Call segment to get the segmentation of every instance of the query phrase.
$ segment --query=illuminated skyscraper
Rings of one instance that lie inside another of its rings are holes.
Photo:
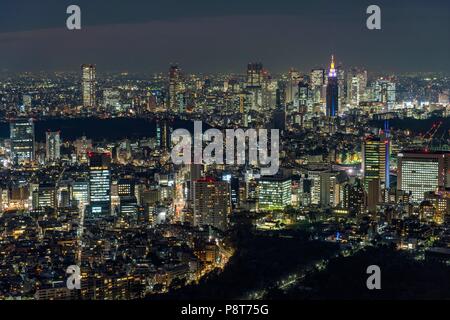
[[[263,177],[259,182],[258,186],[259,202],[259,208],[263,210],[282,209],[291,204],[292,183],[291,179],[287,178],[275,177]]]
[[[386,179],[388,172],[386,164],[386,148],[388,148],[388,144],[385,139],[370,136],[366,139],[363,144],[363,162],[364,182],[364,186],[367,192],[369,189],[369,185],[372,180],[378,180],[380,184],[386,184]]]
[[[182,86],[181,71],[178,65],[171,65],[169,71],[169,111],[174,112],[176,112],[179,108],[178,109],[179,103],[179,95],[182,91]]]
[[[93,216],[98,215],[106,215],[111,213],[111,180],[110,165],[111,157],[109,153],[89,153],[89,170],[90,196],[91,212]]]
[[[10,123],[11,154],[11,160],[14,164],[27,163],[33,162],[35,158],[35,139],[34,124],[32,119],[27,120],[21,119],[22,120],[17,120]]]
[[[386,79],[378,79],[374,84],[373,92],[374,94],[373,100],[384,104],[385,108],[384,111],[387,112],[391,110],[394,106],[396,99],[396,84],[393,82]]]
[[[173,130],[173,128],[168,126],[167,122],[166,121],[156,122],[156,141],[158,148],[159,148],[163,150],[168,150],[171,146],[171,134]]]
[[[301,81],[301,77],[300,73],[296,70],[292,68],[289,72],[289,78],[286,84],[285,97],[285,101],[288,105],[288,103],[293,103],[297,101],[298,101],[298,96],[299,82]]]
[[[72,189],[71,187],[72,194],[72,198],[75,202],[76,205],[80,208],[85,206],[89,204],[89,198],[90,194],[89,189],[89,181],[86,179],[78,179],[72,183]]]
[[[450,152],[427,152],[418,151],[414,152],[403,152],[398,154],[398,175],[397,188],[408,193],[411,193],[411,198],[413,202],[420,202],[425,198],[424,194],[431,191],[435,191],[440,188],[448,188],[450,185],[450,176],[449,172],[450,164]]]
[[[343,207],[348,210],[351,215],[356,215],[356,216],[360,215],[364,212],[365,206],[365,195],[364,186],[358,178],[354,183],[348,183],[344,188],[343,203]]]
[[[263,77],[263,67],[262,63],[249,63],[247,67],[247,81],[246,86],[249,87],[259,87],[262,85]]]
[[[211,178],[205,178],[203,179],[198,179],[193,182],[193,199],[194,221],[194,226],[210,225],[222,230],[227,230],[229,215],[231,212],[231,200],[229,183],[225,181],[217,181]]]
[[[328,76],[328,81],[326,91],[326,113],[327,117],[334,117],[338,115],[339,105],[339,86],[338,81],[337,72],[335,68],[334,56],[332,56],[331,64]]]
[[[56,208],[57,205],[56,188],[54,183],[43,183],[39,184],[38,189],[33,192],[33,207],[34,209],[45,208]]]
[[[312,99],[313,104],[314,103],[320,103],[324,101],[324,90],[323,90],[325,83],[325,70],[323,69],[313,69],[310,74],[310,87]]]
[[[83,106],[87,108],[96,108],[96,69],[95,65],[89,64],[85,64],[81,66],[82,70],[82,88],[83,102]]]
[[[367,75],[367,70],[359,70],[354,68],[348,73],[347,78],[347,102],[350,106],[357,107],[361,101],[366,101]]]
[[[60,137],[60,133],[59,131],[53,132],[47,131],[46,134],[46,161],[48,162],[55,161],[59,159],[60,159],[60,148],[61,142]]]

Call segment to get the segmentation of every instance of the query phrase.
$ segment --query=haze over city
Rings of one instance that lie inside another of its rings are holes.
[[[87,61],[98,64],[100,71],[121,71],[162,72],[169,63],[180,63],[189,72],[215,73],[220,72],[238,72],[242,66],[251,61],[263,61],[271,71],[279,73],[291,67],[307,70],[327,62],[331,51],[337,56],[338,62],[348,66],[365,65],[369,70],[385,72],[446,72],[450,71],[449,52],[450,23],[448,17],[450,3],[444,0],[382,1],[376,2],[382,9],[382,30],[368,31],[365,26],[366,10],[371,1],[297,1],[285,0],[273,2],[265,0],[173,1],[77,1],[82,13],[82,30],[70,31],[65,28],[66,8],[73,2],[44,0],[40,1],[0,1],[0,69],[15,71],[50,71],[77,70],[78,66]]]

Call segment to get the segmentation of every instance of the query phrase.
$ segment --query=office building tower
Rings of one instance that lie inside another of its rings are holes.
[[[367,86],[367,70],[361,70],[354,68],[348,72],[347,77],[347,104],[352,107],[358,107],[361,102],[367,100],[366,92]]]
[[[78,179],[72,183],[71,191],[72,195],[71,197],[75,204],[80,208],[87,206],[89,203],[90,192],[89,191],[89,182],[88,180]]]
[[[298,96],[299,106],[302,107],[306,107],[307,109],[310,108],[311,104],[310,97],[310,90],[309,85],[305,82],[304,81],[300,81],[298,84]]]
[[[412,202],[419,203],[424,199],[424,195],[426,192],[435,191],[439,189],[450,188],[450,175],[449,171],[450,165],[450,152],[444,152],[406,151],[398,154],[398,169],[397,188],[407,193],[410,193]]]
[[[390,80],[384,79],[380,79],[374,82],[373,89],[373,100],[382,103],[384,106],[384,112],[388,112],[393,109],[396,99],[396,84]]]
[[[380,179],[378,178],[373,178],[375,179],[371,179],[368,183],[367,192],[367,208],[370,214],[371,213],[375,213],[376,211],[377,205],[381,203],[382,201],[382,196]]]
[[[171,134],[173,130],[173,128],[168,126],[168,124],[166,121],[156,122],[156,139],[157,147],[163,150],[167,150],[172,147],[171,146]]]
[[[231,200],[229,183],[225,181],[220,181],[210,178],[204,178],[193,181],[193,204],[194,226],[209,225],[221,230],[226,230],[228,227],[228,221],[231,210]]]
[[[289,75],[288,80],[286,84],[285,97],[285,101],[287,104],[294,103],[294,104],[298,103],[298,96],[299,82],[301,81],[301,77],[300,73],[296,70],[294,69],[289,70]]]
[[[369,184],[372,180],[376,180],[386,188],[386,184],[389,173],[389,166],[386,158],[386,154],[389,153],[389,145],[385,139],[371,136],[366,138],[363,144],[362,150],[363,162],[362,166],[364,177],[364,185],[367,192],[369,189]]]
[[[258,185],[258,201],[260,210],[267,210],[282,209],[287,206],[291,205],[292,191],[292,182],[290,178],[276,177],[264,177],[259,180]]]
[[[32,119],[27,120],[21,119],[23,120],[16,120],[10,123],[11,154],[11,161],[15,164],[30,163],[35,160],[35,139],[34,124]]]
[[[331,64],[328,76],[328,80],[326,90],[326,113],[327,117],[334,117],[338,115],[339,107],[339,90],[338,77],[337,72],[335,67],[334,56],[332,56]]]
[[[56,188],[54,183],[41,183],[36,190],[33,191],[33,209],[52,208],[57,208],[57,195]]]
[[[324,101],[324,97],[325,77],[325,70],[320,68],[321,69],[313,69],[310,74],[310,87],[313,103],[320,103]]]
[[[81,66],[82,70],[82,87],[83,107],[88,108],[96,108],[96,69],[95,65],[89,64],[85,64]]]
[[[90,199],[91,212],[92,216],[110,214],[111,210],[111,174],[110,169],[111,155],[108,153],[95,153],[91,152],[89,155],[89,177]]]
[[[365,203],[366,195],[363,184],[360,179],[356,179],[353,183],[349,183],[345,185],[344,189],[343,202],[343,207],[348,210],[349,214],[353,216],[357,216],[363,214],[365,210]]]
[[[247,79],[246,86],[249,87],[261,87],[263,80],[263,67],[262,63],[249,63],[247,67]]]
[[[338,206],[341,202],[342,198],[344,183],[347,177],[345,172],[337,171],[328,171],[320,173],[320,205],[323,207],[329,207],[333,208]]]
[[[287,117],[286,110],[286,106],[281,106],[274,110],[272,117],[272,126],[273,128],[281,131],[284,131],[288,128],[286,127],[287,123],[286,119]]]
[[[117,195],[120,197],[130,197],[135,196],[135,184],[133,180],[131,179],[119,179],[117,182]]]
[[[168,111],[173,112],[177,112],[179,108],[179,99],[180,95],[183,91],[183,87],[182,76],[181,71],[178,65],[171,65],[169,69],[169,84]]]
[[[56,161],[60,159],[60,149],[61,143],[60,136],[60,132],[58,131],[54,132],[48,131],[46,133],[46,160],[47,162],[51,162]]]
[[[137,215],[138,205],[137,200],[135,196],[122,196],[120,197],[119,208],[119,212],[121,216],[135,216]]]

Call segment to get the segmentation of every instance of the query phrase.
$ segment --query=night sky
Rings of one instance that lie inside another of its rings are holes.
[[[243,72],[247,63],[251,61],[262,61],[269,71],[282,72],[291,67],[306,71],[312,67],[328,64],[331,53],[336,55],[338,62],[346,66],[365,66],[371,71],[437,71],[450,72],[450,0],[444,0],[275,0],[100,0],[0,0],[0,69],[14,71],[55,71],[78,70],[81,63],[95,63],[99,71],[113,71],[166,72],[170,63],[177,62],[188,72]],[[80,5],[82,13],[82,31],[70,31],[66,29],[66,7],[71,4]],[[366,25],[366,9],[371,3],[381,6],[382,30],[367,30]]]

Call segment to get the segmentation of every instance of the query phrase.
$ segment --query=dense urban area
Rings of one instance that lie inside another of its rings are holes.
[[[103,73],[101,63],[82,65],[79,72],[39,73],[1,73],[0,83],[0,299],[158,299],[181,298],[267,299],[292,298],[366,298],[367,265],[381,265],[393,279],[379,297],[402,297],[398,290],[415,286],[410,281],[428,281],[428,286],[418,286],[417,296],[409,290],[402,296],[450,298],[450,291],[432,289],[450,277],[450,127],[450,76],[436,73],[378,74],[331,56],[322,66],[306,71],[291,69],[281,74],[272,73],[260,62],[250,62],[241,74],[195,74],[184,72],[178,64],[170,65],[168,72],[159,74]],[[171,154],[175,141],[170,138],[176,129],[194,130],[194,122],[223,132],[227,130],[270,129],[279,130],[279,169],[275,175],[261,175],[262,164],[245,157],[244,164],[204,163],[173,164]],[[66,268],[76,265],[81,271],[81,289],[68,288]]]

